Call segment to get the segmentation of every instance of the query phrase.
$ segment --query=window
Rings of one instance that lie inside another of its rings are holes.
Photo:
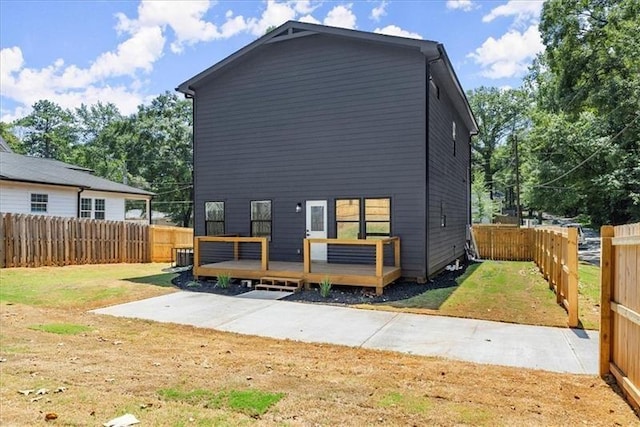
[[[217,235],[221,235],[225,233],[225,206],[224,202],[205,202],[205,234],[213,236]]]
[[[48,198],[48,194],[43,194],[31,193],[31,212],[36,213],[47,212]]]
[[[391,236],[391,202],[390,198],[366,198],[364,199],[340,199],[336,200],[336,234],[337,238],[342,239],[374,238],[387,237]]]
[[[453,149],[453,156],[456,156],[456,123],[454,120],[452,123],[452,131]]]
[[[336,201],[336,235],[338,239],[358,239],[360,234],[360,199],[341,199]]]
[[[272,231],[272,208],[271,201],[250,201],[251,217],[251,237],[266,237],[271,241]]]
[[[104,220],[105,218],[105,199],[95,199],[94,202],[94,219],[100,220]]]
[[[88,198],[81,198],[80,214],[80,218],[91,218],[92,208],[92,199]]]
[[[391,222],[390,205],[390,198],[375,198],[373,199],[365,199],[365,232],[366,238],[373,237],[390,237],[390,226]]]

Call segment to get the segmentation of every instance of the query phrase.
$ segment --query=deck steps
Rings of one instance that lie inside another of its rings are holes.
[[[295,292],[299,291],[302,287],[304,283],[304,279],[299,278],[295,278],[273,277],[268,276],[260,278],[260,282],[255,287],[256,290],[269,290],[288,291]]]

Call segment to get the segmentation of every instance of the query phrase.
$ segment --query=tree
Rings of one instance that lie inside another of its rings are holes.
[[[0,135],[14,152],[20,154],[24,154],[26,150],[19,138],[16,137],[11,131],[13,126],[9,124],[4,122],[0,122]]]
[[[474,172],[471,188],[472,223],[491,223],[491,221],[496,214],[500,213],[501,208],[501,204],[499,201],[492,199],[487,185],[484,179],[484,173],[479,170]]]
[[[480,87],[467,93],[470,105],[478,123],[479,133],[472,140],[473,159],[474,169],[480,169],[485,174],[483,179],[491,192],[499,187],[494,180],[494,174],[504,166],[499,164],[496,157],[496,149],[505,144],[507,136],[526,125],[526,116],[529,106],[528,96],[523,90],[515,89],[504,90],[493,87]]]
[[[127,171],[134,176],[143,177],[148,189],[157,193],[153,205],[156,209],[169,214],[173,220],[185,226],[190,226],[193,212],[192,151],[192,105],[190,100],[181,99],[175,94],[166,92],[153,100],[150,105],[140,105],[130,124],[130,140],[127,145]]]
[[[23,128],[24,134],[23,143],[26,150],[26,154],[34,156],[49,158],[54,158],[60,160],[68,160],[71,153],[71,148],[74,141],[74,131],[72,114],[51,101],[45,100],[40,100],[34,104],[32,113],[17,121],[16,125]]]
[[[538,88],[538,111],[534,120],[536,129],[537,177],[532,183],[530,199],[559,207],[567,212],[588,213],[594,223],[621,223],[640,219],[640,121],[638,107],[640,102],[640,34],[638,27],[640,4],[635,0],[585,0],[579,1],[551,0],[545,3],[541,17],[540,30],[546,49],[534,68],[533,77]],[[576,191],[578,195],[572,195],[569,191]]]

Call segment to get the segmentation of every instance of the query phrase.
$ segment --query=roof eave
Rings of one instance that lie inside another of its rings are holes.
[[[401,47],[418,49],[424,53],[430,55],[437,51],[438,43],[433,41],[407,38],[327,26],[316,24],[306,23],[295,21],[288,21],[279,27],[273,30],[219,62],[199,73],[179,85],[176,90],[184,94],[189,97],[195,96],[194,86],[203,79],[223,68],[248,53],[264,44],[271,43],[279,39],[286,40],[297,37],[296,35],[291,33],[292,29],[307,31],[306,35],[323,34],[334,36],[361,40],[389,45],[395,45]],[[289,35],[282,36],[282,32],[289,30]]]

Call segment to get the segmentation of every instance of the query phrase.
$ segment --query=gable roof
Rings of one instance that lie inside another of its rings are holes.
[[[457,77],[443,45],[435,41],[421,40],[346,29],[293,21],[289,21],[268,33],[222,60],[179,85],[176,90],[183,93],[188,97],[195,97],[195,87],[204,80],[213,77],[242,57],[263,48],[271,43],[282,42],[297,38],[319,35],[340,38],[346,38],[365,42],[415,50],[423,54],[429,63],[430,71],[439,81],[444,82],[444,88],[451,97],[455,107],[461,114],[471,134],[477,134],[478,126],[472,112],[465,94]]]
[[[25,182],[73,187],[92,190],[150,196],[154,195],[154,193],[108,180],[91,174],[91,170],[52,159],[33,157],[8,152],[0,151],[0,179],[11,181]]]

